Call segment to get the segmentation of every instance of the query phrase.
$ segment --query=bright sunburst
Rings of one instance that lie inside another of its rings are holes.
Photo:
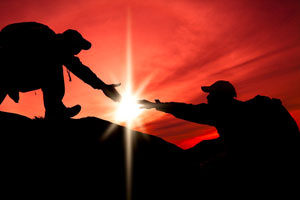
[[[133,125],[137,125],[142,128],[142,123],[138,116],[144,111],[140,107],[141,105],[137,103],[138,98],[144,89],[148,84],[156,73],[156,71],[152,71],[152,73],[145,77],[144,81],[139,84],[139,88],[133,93],[132,90],[133,86],[132,73],[133,75],[132,67],[133,69],[132,58],[131,35],[131,22],[130,11],[128,8],[127,25],[126,52],[126,77],[125,90],[124,92],[120,91],[121,97],[121,102],[119,102],[114,113],[114,117],[116,121],[125,123],[126,128],[125,137],[125,149],[126,167],[125,165],[126,171],[126,200],[131,200],[132,196],[131,197],[132,189],[132,178],[133,164],[132,166],[133,158],[132,137],[133,137],[131,129],[132,129]],[[112,125],[104,132],[104,137],[106,137],[113,131],[116,126]]]
[[[136,118],[142,113],[142,109],[138,108],[141,106],[137,103],[137,100],[135,96],[133,95],[128,91],[123,94],[122,95],[122,99],[118,106],[116,114],[116,120],[122,122],[131,122]]]

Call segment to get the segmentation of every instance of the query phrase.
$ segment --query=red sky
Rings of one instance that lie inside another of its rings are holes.
[[[235,86],[240,100],[248,100],[258,94],[280,99],[300,126],[300,0],[294,0],[200,0],[153,0],[149,1],[97,0],[50,1],[18,0],[18,1],[0,1],[0,29],[11,23],[26,21],[34,21],[46,24],[56,32],[60,33],[67,29],[76,29],[87,39],[93,43],[92,48],[79,54],[81,61],[88,66],[106,83],[122,83],[120,91],[124,90],[126,83],[126,54],[127,12],[130,8],[132,28],[132,54],[134,89],[140,88],[148,81],[139,97],[143,99],[153,100],[157,98],[164,102],[171,101],[199,104],[206,101],[206,95],[201,90],[201,85],[209,85],[220,79],[231,81]],[[134,129],[160,137],[183,148],[191,147],[203,139],[208,139],[217,135],[214,128],[206,126],[183,121],[172,116],[153,110],[146,110],[140,117],[143,127],[137,125]],[[93,116],[114,122],[113,114],[116,104],[106,97],[99,91],[94,90],[72,75],[72,82],[68,82],[66,72],[66,94],[63,102],[68,106],[79,104],[83,107],[78,117]],[[16,104],[8,98],[0,105],[0,110],[19,113],[31,117],[44,115],[41,90],[34,92],[22,93],[20,97],[20,103]]]

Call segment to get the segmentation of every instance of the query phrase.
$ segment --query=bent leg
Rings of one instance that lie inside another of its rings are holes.
[[[62,66],[54,66],[50,71],[49,69],[45,75],[44,80],[42,86],[43,97],[44,101],[45,113],[45,118],[50,118],[54,119],[57,118],[61,118],[62,113],[64,112],[66,108],[63,103],[62,100],[64,96],[65,92],[64,79],[63,74],[63,70]]]

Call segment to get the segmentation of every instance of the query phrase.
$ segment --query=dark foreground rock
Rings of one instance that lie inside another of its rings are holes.
[[[278,160],[265,166],[263,160],[247,160],[249,167],[242,165],[239,159],[232,160],[226,154],[226,149],[222,140],[205,141],[188,150],[184,150],[160,138],[135,131],[130,131],[126,128],[107,121],[92,117],[62,121],[33,120],[23,116],[9,113],[0,112],[1,132],[0,136],[1,158],[1,182],[3,194],[8,195],[12,198],[44,199],[48,198],[63,199],[128,199],[128,189],[131,189],[131,200],[198,199],[213,199],[217,197],[236,197],[243,199],[250,196],[255,197],[275,197],[281,194],[288,196],[298,194],[299,183],[297,182],[299,175],[298,166],[293,166],[289,163],[284,163],[278,155]],[[127,183],[126,153],[128,137],[131,141],[131,160],[130,167],[132,184],[130,188]]]
[[[100,119],[91,117],[66,121],[31,120],[23,116],[5,113],[6,120],[1,121],[2,130],[0,135],[2,160],[1,181],[10,195],[19,195],[23,197],[35,197],[41,199],[51,196],[55,198],[72,198],[82,196],[81,199],[89,199],[88,196],[93,196],[99,199],[126,199],[128,192],[126,162],[126,142],[128,134],[131,141],[131,157],[130,170],[132,174],[132,180],[131,193],[132,199],[183,199],[188,198],[187,186],[192,177],[190,171],[186,170],[186,165],[183,155],[185,151],[157,137],[134,131],[128,132],[126,128]]]

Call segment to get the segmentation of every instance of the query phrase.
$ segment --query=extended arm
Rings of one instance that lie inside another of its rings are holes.
[[[208,105],[206,104],[201,104],[197,105],[174,102],[171,102],[163,103],[158,100],[155,100],[155,103],[146,100],[142,100],[138,102],[143,105],[142,108],[146,108],[149,109],[154,108],[159,111],[165,112],[173,115],[177,118],[197,123],[210,125],[214,125],[213,121],[213,117]]]
[[[108,97],[115,101],[119,101],[121,97],[120,95],[115,88],[116,87],[120,85],[121,84],[113,84],[109,85],[104,83],[101,79],[96,76],[96,74],[91,71],[90,68],[82,64],[79,58],[75,57],[72,57],[65,63],[64,64],[70,71],[83,81],[88,84],[95,89],[101,89],[107,97]]]

